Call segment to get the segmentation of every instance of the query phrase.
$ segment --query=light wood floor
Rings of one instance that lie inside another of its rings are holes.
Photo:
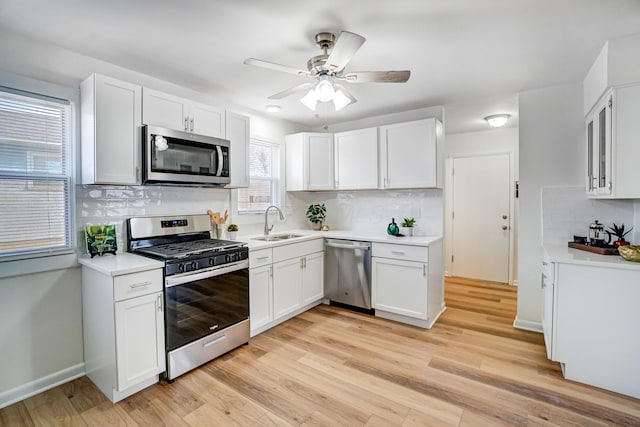
[[[171,385],[157,384],[117,404],[112,404],[84,377],[0,410],[0,426],[58,425],[199,426],[270,426],[293,425],[359,426],[488,425],[640,425],[640,401],[610,392],[563,380],[558,364],[546,360],[542,335],[512,328],[516,303],[516,287],[450,277],[446,286],[447,310],[431,330],[425,330],[337,308],[321,305],[252,339],[250,343],[179,378]]]

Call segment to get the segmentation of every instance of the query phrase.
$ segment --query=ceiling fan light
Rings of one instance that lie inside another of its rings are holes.
[[[315,111],[318,100],[316,94],[315,88],[312,88],[304,97],[299,100],[308,108],[313,111]]]
[[[317,99],[321,102],[327,102],[332,100],[334,96],[335,90],[333,85],[327,76],[321,76],[319,83],[315,86],[316,95]]]
[[[333,99],[334,106],[336,111],[338,111],[350,104],[351,104],[352,101],[346,96],[342,90],[338,89],[339,90],[336,90],[334,94]]]
[[[507,114],[495,114],[497,115],[493,115],[485,117],[484,120],[491,126],[497,128],[504,126],[507,122],[511,115]]]
[[[271,104],[266,106],[266,111],[270,113],[276,113],[280,111],[281,107],[277,105]]]

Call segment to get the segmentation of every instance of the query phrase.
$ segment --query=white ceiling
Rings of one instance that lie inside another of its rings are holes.
[[[277,102],[283,109],[276,116],[313,127],[428,106],[445,105],[447,133],[484,129],[483,116],[500,112],[515,114],[511,126],[517,125],[517,93],[525,90],[581,81],[606,40],[640,31],[640,0],[624,0],[326,0],[313,2],[301,0],[187,0],[0,0],[0,29],[24,35],[208,94],[223,96],[249,108],[264,112],[268,96],[307,80],[303,77],[243,65],[244,59],[252,57],[305,69],[307,59],[322,52],[313,44],[314,35],[321,31],[339,32],[344,29],[363,35],[367,40],[347,67],[346,71],[409,69],[413,73],[407,84],[356,84],[348,86],[359,102],[338,112],[324,112],[318,117],[304,107],[295,96]]]

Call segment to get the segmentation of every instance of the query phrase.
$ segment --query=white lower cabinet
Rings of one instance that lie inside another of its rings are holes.
[[[94,268],[102,259],[95,262],[82,260],[83,326],[85,366],[86,374],[112,402],[116,402],[157,382],[159,374],[165,371],[166,362],[165,357],[163,284],[163,274],[161,268],[124,274],[108,272],[100,268]],[[121,262],[128,257],[137,257],[134,255],[118,254],[116,262]]]
[[[250,269],[250,297],[250,327],[252,332],[273,321],[273,265],[259,267]]]
[[[161,291],[115,303],[116,359],[118,382],[118,389],[127,389],[163,371],[165,365],[163,295]]]
[[[372,304],[377,316],[430,329],[444,309],[444,282],[442,256],[442,241],[440,240],[426,247],[380,243],[372,243]]]
[[[552,274],[552,280],[542,281],[545,286],[545,301],[543,325],[548,358],[561,363],[565,378],[631,396],[640,399],[640,365],[637,360],[640,349],[640,312],[636,309],[640,298],[640,270],[633,265],[627,268],[615,268],[599,266],[605,264],[601,261],[592,265],[555,262],[546,270]]]
[[[250,251],[250,311],[251,335],[254,336],[320,303],[324,295],[324,238],[278,246],[273,248]]]

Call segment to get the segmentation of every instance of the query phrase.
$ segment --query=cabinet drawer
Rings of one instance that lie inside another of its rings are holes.
[[[157,292],[161,292],[163,288],[163,278],[162,269],[156,269],[152,270],[128,274],[114,277],[114,297],[115,301],[124,300],[130,298]]]
[[[389,258],[402,260],[422,262],[428,262],[428,247],[380,243],[373,243],[372,248],[372,256],[375,257]]]
[[[324,251],[324,241],[323,237],[318,239],[276,247],[273,248],[273,262],[277,262],[310,254]]]
[[[252,268],[271,264],[273,261],[273,253],[271,248],[266,249],[256,250],[255,251],[250,251],[249,256],[249,264],[250,268]]]

